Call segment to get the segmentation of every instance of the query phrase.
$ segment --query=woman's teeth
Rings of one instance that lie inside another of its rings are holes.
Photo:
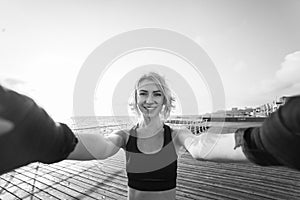
[[[150,107],[144,107],[148,110],[154,110],[156,108]]]

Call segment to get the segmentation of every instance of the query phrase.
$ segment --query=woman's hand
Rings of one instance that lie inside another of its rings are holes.
[[[220,134],[222,133],[213,133],[207,132],[209,133],[204,133],[199,136],[198,141],[200,160],[204,160],[218,162],[247,162],[247,160],[244,154],[240,148],[239,149],[235,149],[235,140],[234,133]]]
[[[187,129],[181,129],[178,135],[179,143],[183,145],[189,152],[194,159],[205,161],[224,162],[248,162],[244,154],[240,148],[234,150],[235,144],[235,137],[234,133],[223,134],[217,133],[210,133],[212,132],[203,133],[198,136],[194,135]]]

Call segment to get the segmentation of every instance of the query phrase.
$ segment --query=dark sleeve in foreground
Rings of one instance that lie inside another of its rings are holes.
[[[45,163],[51,163],[60,161],[66,158],[73,150],[78,140],[66,124],[56,124],[51,117],[29,97],[17,93],[11,90],[6,89],[0,86],[0,116],[5,119],[13,122],[14,128],[8,132],[0,135],[0,174],[7,172],[18,167],[23,166],[32,162],[39,161]]]
[[[285,105],[280,107],[280,108],[264,121],[261,127],[252,127],[244,129],[240,129],[235,133],[236,143],[236,147],[241,146],[245,155],[250,161],[262,166],[281,165],[300,170],[300,161],[299,157],[300,153],[300,96],[296,96],[290,98]]]

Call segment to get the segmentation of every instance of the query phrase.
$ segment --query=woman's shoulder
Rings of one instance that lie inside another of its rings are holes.
[[[184,126],[170,126],[172,131],[171,130],[172,135],[172,139],[173,138],[177,139],[181,141],[183,139],[188,136],[191,136],[191,134],[193,135],[189,129],[188,129]]]
[[[178,153],[183,146],[184,148],[184,141],[185,141],[187,137],[192,136],[189,134],[192,134],[189,129],[188,129],[184,126],[172,126],[171,124],[170,128],[171,127],[172,132],[171,132],[174,144],[176,149]]]
[[[127,138],[128,134],[129,136],[130,134],[131,129],[120,129],[113,131],[113,134],[117,135],[123,138]]]
[[[178,135],[176,134],[181,134],[190,133],[190,130],[188,129],[184,126],[170,126],[170,127],[172,131],[172,133]]]
[[[126,146],[126,145],[129,139],[130,134],[131,136],[130,132],[132,131],[132,128],[125,128],[127,129],[123,129],[115,130],[113,133],[113,134],[121,138],[122,142],[123,145],[121,146]]]

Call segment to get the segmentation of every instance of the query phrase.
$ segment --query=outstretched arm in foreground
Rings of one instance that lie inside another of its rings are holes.
[[[300,96],[295,96],[289,98],[285,105],[280,107],[277,111],[271,114],[271,116],[266,119],[261,127],[252,128],[238,130],[236,134],[237,142],[237,147],[240,146],[249,160],[257,164],[265,166],[276,165],[283,165],[295,169],[300,170],[300,158],[299,160],[300,151]]]
[[[77,142],[77,139],[67,125],[63,124],[55,123],[51,117],[29,97],[17,93],[11,90],[5,88],[0,85],[0,174],[8,172],[14,169],[37,161],[45,163],[53,163],[65,159],[74,148]]]
[[[270,166],[281,165],[300,170],[300,161],[299,157],[300,153],[300,96],[290,97],[288,101],[269,117],[264,121],[261,127],[251,127],[244,129],[240,129],[231,134],[216,134],[208,133],[198,136],[194,136],[184,131],[178,135],[179,140],[195,159],[222,162],[243,162],[247,160],[262,166]]]
[[[30,98],[26,96],[5,88],[0,85],[0,175],[14,169],[37,161],[48,164],[58,162],[67,158],[80,160],[103,159],[116,153],[123,144],[126,134],[121,131],[115,132],[106,138],[99,134],[81,134],[76,137],[72,131],[67,125],[60,123],[55,123],[45,110],[40,107]]]

